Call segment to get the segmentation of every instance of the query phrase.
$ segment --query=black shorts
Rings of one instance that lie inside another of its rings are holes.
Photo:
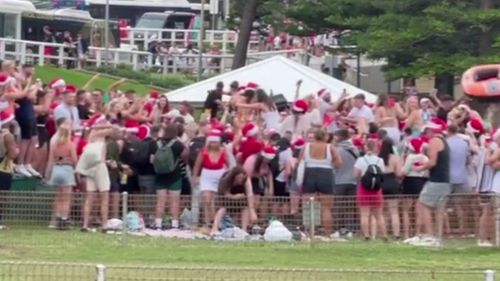
[[[264,196],[265,192],[265,183],[263,178],[259,177],[253,177],[252,179],[251,177],[252,187],[254,195],[259,195]]]
[[[421,192],[424,186],[427,181],[427,178],[417,177],[405,177],[402,183],[403,188],[402,193],[405,195],[419,195]]]
[[[0,173],[0,191],[7,191],[11,189],[13,177],[12,174],[1,172]]]
[[[394,195],[400,194],[400,185],[396,178],[395,174],[394,173],[390,173],[388,174],[384,174],[383,178],[382,187],[383,195],[389,196]]]
[[[50,139],[48,131],[45,125],[41,124],[37,124],[38,145],[39,148],[42,148],[45,144],[49,142]]]
[[[277,180],[274,180],[274,196],[284,197],[288,197],[289,195],[286,182],[282,182]]]
[[[19,124],[21,135],[21,139],[25,140],[29,140],[36,136],[37,136],[37,128],[36,119],[29,120],[17,119],[18,124]]]
[[[303,184],[303,194],[309,194],[316,193],[328,195],[333,195],[334,180],[333,171],[331,168],[323,168],[309,167],[305,169]]]

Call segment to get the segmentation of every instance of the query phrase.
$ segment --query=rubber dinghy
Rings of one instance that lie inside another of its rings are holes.
[[[493,64],[489,65],[481,65],[473,67],[469,69],[462,75],[461,84],[465,93],[471,96],[481,98],[496,97],[500,97],[500,64]]]

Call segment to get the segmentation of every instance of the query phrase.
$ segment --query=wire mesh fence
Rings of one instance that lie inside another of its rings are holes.
[[[336,280],[341,281],[375,281],[379,280],[390,281],[402,280],[413,281],[429,281],[433,280],[450,281],[473,281],[478,280],[493,281],[495,277],[495,272],[490,270],[484,271],[388,271],[338,270],[304,269],[235,268],[231,267],[224,268],[210,267],[156,267],[107,265],[99,264],[95,265],[89,264],[18,262],[0,262],[0,280],[5,281],[124,281],[159,281],[163,280],[220,281],[261,281],[274,280],[301,281],[305,280],[318,281]]]
[[[0,193],[0,223],[13,229],[46,228],[57,228],[65,230],[81,230],[86,216],[85,231],[96,231],[103,230],[110,233],[121,233],[121,238],[127,235],[186,238],[202,238],[219,240],[342,241],[354,238],[401,240],[430,233],[440,239],[448,240],[453,239],[475,242],[479,240],[498,245],[500,244],[500,195],[454,194],[449,197],[444,208],[430,212],[431,216],[427,220],[419,211],[421,207],[417,197],[401,195],[386,197],[381,200],[376,198],[361,202],[354,196],[285,197],[255,196],[252,201],[243,196],[216,196],[212,194],[199,194],[180,196],[166,191],[155,194],[143,194],[111,193],[108,198],[101,195],[76,192],[70,195],[55,192],[9,191]],[[58,211],[66,199],[69,209],[68,215],[65,219],[65,225],[61,227],[61,217]],[[273,224],[273,220],[281,223]],[[279,236],[272,240],[273,235]]]

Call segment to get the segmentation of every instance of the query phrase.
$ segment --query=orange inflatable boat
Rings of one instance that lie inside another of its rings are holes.
[[[478,97],[500,97],[500,63],[495,65],[482,65],[473,67],[469,69],[462,75],[461,84],[465,93],[471,96]]]

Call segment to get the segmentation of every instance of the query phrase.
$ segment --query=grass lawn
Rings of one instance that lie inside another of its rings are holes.
[[[46,83],[50,82],[53,78],[58,77],[63,79],[69,84],[73,84],[78,87],[82,87],[92,78],[92,74],[76,70],[68,70],[63,68],[59,68],[51,66],[36,66],[36,76]],[[148,94],[153,87],[148,87],[147,85],[143,85],[133,81],[127,82],[118,87],[120,90],[124,91],[132,89],[141,94]],[[105,90],[112,84],[118,80],[104,75],[100,77],[91,84],[89,89],[99,88]]]
[[[201,240],[184,240],[127,236],[125,244],[121,240],[121,236],[96,233],[82,233],[75,231],[61,232],[38,228],[28,229],[13,229],[0,232],[0,280],[92,280],[90,279],[72,279],[51,275],[47,278],[21,279],[2,278],[2,274],[13,276],[16,271],[22,276],[24,271],[52,271],[48,269],[39,269],[32,265],[16,265],[8,270],[1,262],[6,261],[25,262],[29,261],[46,262],[85,263],[89,266],[56,265],[59,269],[54,273],[70,271],[82,274],[86,272],[95,272],[95,264],[102,263],[108,267],[107,272],[111,278],[105,280],[198,280],[202,281],[229,280],[253,280],[257,281],[286,280],[343,280],[347,281],[372,280],[389,281],[402,280],[409,281],[442,280],[466,281],[483,280],[483,271],[487,269],[500,270],[500,251],[496,249],[482,249],[465,242],[448,242],[444,249],[417,248],[394,243],[366,242],[358,240],[342,243],[319,243],[312,246],[306,243],[279,243],[275,244],[260,242],[217,242]],[[301,271],[297,269],[317,269],[321,271]],[[221,274],[232,278],[221,278]]]

